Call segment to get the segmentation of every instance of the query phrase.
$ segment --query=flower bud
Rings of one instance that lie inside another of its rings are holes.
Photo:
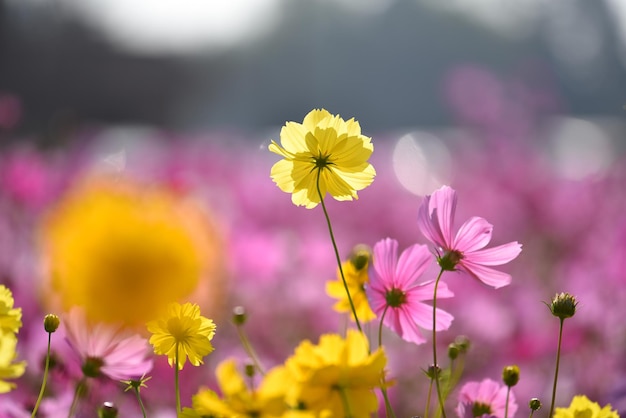
[[[549,306],[552,314],[562,320],[568,318],[573,317],[576,312],[576,308],[578,304],[578,302],[574,296],[567,293],[561,293],[555,295],[551,302]]]
[[[53,314],[49,314],[44,317],[44,328],[46,332],[51,333],[55,332],[58,328],[60,324],[60,320],[58,316]]]
[[[429,379],[434,380],[435,378],[435,372],[437,376],[441,376],[441,368],[435,365],[430,365],[426,371],[425,372],[426,374]]]
[[[254,364],[251,360],[247,360],[244,366],[244,371],[246,376],[251,378],[254,377],[255,373],[255,366]]]
[[[240,306],[238,306],[233,309],[233,315],[232,319],[235,325],[240,326],[240,325],[244,325],[247,319],[247,315],[244,307]]]
[[[503,382],[509,387],[515,386],[519,382],[520,374],[520,368],[516,365],[512,365],[504,367],[502,375]]]
[[[456,250],[450,250],[452,251],[447,251],[444,255],[437,257],[437,261],[439,265],[443,270],[448,271],[456,271],[456,266],[464,257],[462,253]]]
[[[529,403],[529,406],[532,411],[536,411],[541,408],[542,405],[539,399],[537,398],[532,398]]]
[[[455,360],[458,356],[460,352],[460,349],[458,345],[454,343],[450,343],[448,347],[448,356],[451,360]]]
[[[112,402],[104,402],[102,406],[98,409],[98,417],[101,418],[117,418],[118,416],[118,410]]]
[[[468,350],[470,346],[470,341],[468,337],[461,335],[456,337],[454,343],[459,349],[461,353],[466,353]]]
[[[353,265],[357,271],[367,268],[371,259],[372,252],[369,246],[363,244],[359,244],[353,248],[350,257],[350,261]]]

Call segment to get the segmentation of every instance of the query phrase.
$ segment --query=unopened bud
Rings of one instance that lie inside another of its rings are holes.
[[[532,398],[529,403],[529,406],[532,411],[536,411],[541,408],[542,405],[540,400],[537,398]]]
[[[574,296],[567,293],[561,293],[555,295],[550,304],[549,307],[553,315],[563,320],[564,319],[572,317],[575,315],[578,302]]]
[[[44,328],[46,332],[51,333],[55,332],[58,328],[60,324],[60,320],[58,316],[53,314],[49,314],[44,317]]]
[[[519,367],[515,365],[510,365],[512,366],[507,366],[503,368],[502,378],[505,384],[509,387],[515,386],[519,382],[520,376],[520,371]]]
[[[350,257],[350,261],[353,265],[357,271],[367,268],[371,259],[372,252],[369,246],[363,244],[359,244],[353,248]]]
[[[448,347],[448,356],[451,360],[455,360],[458,356],[460,352],[460,351],[459,347],[454,343],[450,343]]]
[[[250,378],[254,376],[255,374],[255,366],[253,362],[249,360],[245,363],[244,369],[246,376],[250,377]]]
[[[468,337],[461,335],[456,337],[454,343],[459,349],[461,353],[465,353],[469,350],[470,346],[470,341]]]
[[[98,417],[101,418],[117,418],[118,416],[118,410],[112,402],[104,402],[102,406],[98,409]]]
[[[428,379],[434,380],[435,378],[435,376],[440,377],[441,375],[441,368],[435,365],[430,365],[426,371],[426,375],[430,378]]]
[[[245,324],[245,323],[247,319],[247,315],[244,307],[240,306],[238,306],[233,309],[233,315],[232,319],[235,325],[239,326]]]

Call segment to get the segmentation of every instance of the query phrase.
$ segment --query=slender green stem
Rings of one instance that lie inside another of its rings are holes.
[[[529,417],[530,418],[532,418],[534,414],[535,411],[531,409],[531,411]]]
[[[436,313],[437,295],[438,285],[444,271],[445,270],[441,269],[436,279],[434,287],[433,300],[432,330],[432,334],[433,360],[434,364],[433,373],[433,378],[435,382],[439,404],[441,412],[443,418],[447,418],[446,417],[443,398],[439,380],[439,376],[437,358],[436,330]]]
[[[243,329],[242,325],[237,324],[236,327],[239,338],[242,345],[248,355],[254,364],[257,370],[263,375],[265,375],[265,370],[261,364],[259,358],[249,340]]]
[[[175,345],[176,354],[175,355],[175,384],[176,402],[176,406],[177,416],[182,411],[181,404],[180,396],[179,373],[179,342],[177,341]]]
[[[391,417],[396,418],[394,411],[388,398],[387,391],[385,385],[384,373],[381,377],[381,390],[385,403],[387,417]],[[390,305],[386,305],[381,317],[379,325],[378,334],[378,346],[379,348],[383,347],[382,342],[382,327],[386,313]]]
[[[511,386],[507,386],[507,390],[506,399],[505,409],[504,418],[508,418],[509,399],[511,390]]]
[[[342,402],[344,406],[344,417],[347,418],[352,418],[352,415],[348,399],[343,388],[339,387],[337,389],[339,393],[342,400]]]
[[[563,330],[564,318],[560,318],[559,334],[557,352],[555,373],[553,385],[552,396],[551,401],[550,412],[548,416],[549,418],[553,416],[555,401],[557,384],[559,368],[560,360],[560,356],[562,341],[562,334]]]
[[[141,409],[143,418],[145,418],[147,417],[145,408],[140,395],[140,391],[138,387],[134,388],[134,389],[139,405]]]
[[[41,402],[43,398],[47,381],[49,370],[50,361],[50,357],[51,337],[52,333],[48,331],[48,337],[47,352],[42,385],[40,389],[39,395],[32,413],[31,417],[33,418],[35,417]]]
[[[73,417],[76,411],[80,397],[83,395],[86,388],[86,378],[87,377],[83,376],[76,386],[73,399],[68,414],[68,418]]]
[[[424,418],[428,418],[429,414],[431,399],[433,383],[433,379],[431,379],[429,384],[429,388],[427,394],[426,406],[425,409]]]
[[[319,168],[317,172],[317,176],[316,181],[317,191],[320,198],[320,202],[326,219],[329,232],[339,270],[345,290],[347,294],[351,309],[354,316],[357,327],[360,332],[363,332],[357,315],[353,300],[350,293],[344,274],[343,270],[340,255],[336,243],[331,223],[324,200],[324,197],[321,192],[320,185],[321,168]]]

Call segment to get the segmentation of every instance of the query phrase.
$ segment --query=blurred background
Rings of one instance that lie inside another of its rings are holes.
[[[201,370],[186,370],[185,400],[203,383],[216,388],[212,373],[218,361],[230,356],[246,357],[228,320],[233,306],[244,305],[250,314],[250,337],[267,365],[280,364],[300,340],[343,329],[346,323],[324,291],[326,281],[335,279],[335,261],[320,211],[297,208],[272,182],[268,174],[277,157],[266,150],[271,138],[277,140],[284,121],[300,121],[313,108],[322,107],[347,119],[355,116],[375,146],[376,181],[354,202],[328,202],[343,257],[359,242],[372,246],[387,236],[398,239],[402,248],[423,240],[415,222],[421,197],[448,183],[459,191],[459,223],[471,216],[482,216],[494,225],[494,245],[516,240],[524,245],[521,257],[502,269],[513,274],[513,285],[494,291],[451,274],[446,280],[457,296],[441,303],[456,318],[450,331],[440,336],[441,350],[462,333],[472,340],[466,379],[499,378],[503,366],[517,362],[523,371],[517,394],[522,416],[530,396],[548,403],[558,324],[544,305],[556,292],[568,291],[580,297],[580,313],[567,322],[558,401],[562,407],[578,392],[626,412],[626,331],[623,327],[626,272],[626,3],[621,0],[183,0],[0,0],[0,283],[10,286],[25,315],[17,351],[31,365],[4,407],[23,412],[37,395],[45,346],[40,330],[41,316],[50,311],[61,312],[80,300],[83,283],[96,283],[85,296],[103,318],[131,314],[118,308],[120,301],[151,300],[178,290],[193,296],[218,325],[214,352]],[[398,382],[391,393],[399,417],[422,414],[427,383],[420,370],[430,363],[430,347],[409,345],[388,331],[390,372]],[[145,392],[154,417],[174,417],[168,365],[157,362],[153,385]],[[69,383],[52,391],[46,418],[67,409],[73,388]],[[63,348],[59,347],[57,380],[73,382],[74,376],[63,367]],[[149,308],[136,306],[133,320],[141,324]],[[116,403],[136,409],[134,399],[117,394]],[[170,276],[186,286],[171,286]],[[94,391],[93,404],[104,400]]]

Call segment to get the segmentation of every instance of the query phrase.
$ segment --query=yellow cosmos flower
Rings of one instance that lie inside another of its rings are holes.
[[[22,324],[21,318],[22,314],[21,308],[14,308],[14,301],[12,293],[10,289],[3,285],[0,285],[0,333],[17,333]]]
[[[292,202],[296,205],[312,208],[321,202],[317,187],[319,180],[319,187],[322,197],[328,193],[339,201],[358,199],[357,191],[363,189],[371,184],[376,173],[374,167],[367,161],[374,150],[370,138],[362,135],[359,123],[353,119],[346,121],[338,115],[333,115],[323,109],[314,109],[305,116],[302,124],[295,122],[287,122],[280,132],[280,146],[273,140],[268,149],[285,158],[274,165],[271,170],[271,177],[281,190],[292,194]]]
[[[16,387],[15,383],[7,382],[6,379],[14,379],[24,375],[26,364],[25,362],[14,362],[16,355],[17,337],[12,333],[0,333],[0,393],[7,393]]]
[[[565,408],[556,408],[554,415],[554,418],[619,418],[619,414],[608,405],[600,408],[599,404],[590,400],[585,395],[578,395],[573,398],[569,407]]]
[[[238,372],[234,359],[224,360],[217,368],[216,373],[219,386],[222,393],[222,399],[213,391],[206,389],[200,390],[193,398],[193,410],[201,416],[267,418],[281,418],[288,409],[285,399],[285,395],[288,388],[288,381],[285,368],[276,368],[267,373],[257,388],[250,389],[246,383],[246,379]]]
[[[187,358],[195,367],[203,363],[203,358],[214,350],[211,341],[215,333],[216,326],[213,321],[202,316],[198,305],[189,303],[182,304],[173,303],[168,306],[167,314],[159,319],[147,323],[147,329],[152,335],[149,341],[153,346],[156,354],[168,356],[168,361],[171,367],[178,359],[178,369],[182,370]]]
[[[308,409],[316,411],[325,416],[339,417],[348,416],[355,418],[368,418],[377,411],[378,401],[373,389],[380,386],[386,361],[386,357],[382,348],[369,355],[367,338],[361,333],[355,330],[349,330],[345,339],[338,335],[330,334],[321,336],[318,346],[308,341],[302,342],[296,349],[294,355],[286,361],[285,366],[297,383],[289,394],[291,404],[304,404]]]
[[[364,322],[369,322],[377,317],[370,307],[365,290],[365,285],[369,283],[368,268],[371,257],[371,252],[369,249],[358,247],[353,253],[350,259],[342,264],[342,268],[344,275],[359,321]],[[350,304],[339,270],[337,270],[337,280],[326,282],[326,291],[327,295],[338,300],[332,308],[337,312],[350,312],[352,321],[355,321]]]
[[[42,298],[51,310],[69,311],[75,305],[83,307],[90,321],[123,323],[135,326],[144,326],[147,321],[159,316],[169,302],[188,300],[207,306],[215,306],[221,298],[221,274],[223,263],[220,250],[222,246],[206,214],[197,203],[186,197],[161,187],[151,187],[134,182],[128,179],[99,177],[87,179],[69,192],[47,216],[42,227],[42,243],[46,264],[47,279]]]

